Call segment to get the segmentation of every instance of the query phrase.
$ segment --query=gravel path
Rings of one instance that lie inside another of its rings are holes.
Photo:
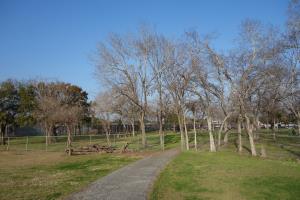
[[[69,200],[95,200],[99,199],[104,200],[143,200],[147,199],[148,192],[152,185],[156,177],[159,173],[164,167],[178,152],[178,150],[173,149],[161,153],[150,156],[131,164],[124,167],[98,180],[82,191],[78,193],[72,195],[67,198]]]

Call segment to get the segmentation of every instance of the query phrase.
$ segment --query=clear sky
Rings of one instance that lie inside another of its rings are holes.
[[[80,86],[89,93],[91,100],[102,87],[94,77],[95,68],[89,57],[95,53],[97,42],[105,40],[110,32],[124,33],[134,32],[141,22],[153,25],[157,31],[172,37],[180,36],[183,31],[192,28],[199,30],[202,34],[215,32],[218,36],[214,45],[220,50],[225,50],[231,47],[234,39],[237,35],[240,22],[246,18],[257,19],[265,23],[271,23],[278,26],[283,27],[285,22],[288,0],[176,0],[96,0],[0,0],[0,81],[10,78],[22,80],[37,78],[63,81],[72,83]]]

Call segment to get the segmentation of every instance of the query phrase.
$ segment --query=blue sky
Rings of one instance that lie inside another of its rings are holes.
[[[146,1],[140,0],[64,0],[0,0],[0,81],[10,78],[24,80],[36,78],[69,82],[80,86],[89,93],[91,100],[101,88],[94,75],[95,68],[90,58],[94,53],[98,42],[105,40],[109,32],[125,33],[134,32],[141,22],[153,25],[157,31],[171,37],[176,37],[181,35],[183,31],[192,28],[197,29],[203,34],[215,32],[218,37],[214,43],[215,47],[223,51],[231,48],[238,33],[238,27],[241,21],[247,18],[260,20],[265,23],[271,23],[280,27],[284,27],[288,0],[176,0],[150,0]]]

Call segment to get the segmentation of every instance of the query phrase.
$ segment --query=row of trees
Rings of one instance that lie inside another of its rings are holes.
[[[4,137],[9,127],[22,126],[32,126],[38,123],[47,137],[46,142],[51,143],[51,136],[56,134],[56,128],[61,127],[65,127],[67,131],[68,137],[67,147],[69,148],[71,144],[71,134],[75,128],[80,126],[81,123],[90,119],[90,105],[88,102],[88,98],[87,93],[77,86],[61,82],[45,82],[39,81],[20,82],[9,80],[0,83],[0,108],[1,144],[5,143]]]
[[[99,113],[105,113],[107,122],[115,113],[132,123],[136,118],[139,122],[142,134],[142,144],[146,146],[145,120],[151,111],[156,111],[162,150],[164,145],[163,125],[168,113],[176,113],[181,136],[181,149],[189,149],[189,141],[187,127],[187,118],[193,118],[194,125],[197,119],[202,118],[206,120],[210,139],[210,151],[216,151],[222,142],[228,143],[228,129],[227,125],[229,120],[236,122],[239,136],[239,145],[238,150],[242,152],[241,128],[243,123],[249,139],[252,155],[256,157],[255,139],[255,130],[259,128],[261,121],[275,123],[281,113],[288,113],[297,119],[300,134],[300,86],[299,82],[300,42],[300,10],[299,1],[292,1],[289,8],[287,24],[284,32],[271,25],[265,25],[255,20],[246,20],[241,23],[240,31],[235,48],[224,54],[217,51],[213,48],[211,36],[202,36],[196,31],[187,31],[178,39],[171,39],[147,27],[142,27],[137,34],[120,35],[112,33],[106,41],[98,45],[97,67],[98,77],[108,90],[96,99],[96,104],[100,105]],[[223,121],[216,139],[212,132],[212,119]],[[102,107],[101,103],[106,97],[106,102]],[[194,127],[196,144],[196,131]]]

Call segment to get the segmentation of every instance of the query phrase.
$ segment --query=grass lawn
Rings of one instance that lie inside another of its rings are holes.
[[[15,199],[62,199],[69,194],[86,186],[93,181],[112,172],[113,171],[153,152],[160,150],[159,134],[155,133],[147,133],[147,141],[148,145],[146,149],[142,149],[139,143],[140,137],[125,137],[116,138],[116,142],[111,141],[113,145],[119,148],[127,142],[130,143],[129,148],[135,152],[127,154],[94,154],[68,157],[64,152],[65,146],[65,142],[61,141],[54,143],[49,146],[49,152],[45,152],[43,138],[39,137],[34,137],[30,138],[31,143],[28,148],[28,152],[24,151],[24,138],[11,140],[11,146],[10,151],[0,151],[0,200]],[[165,138],[166,144],[166,149],[170,149],[179,145],[180,135],[174,133],[168,132]],[[81,137],[79,142],[75,140],[74,143],[83,146],[89,144],[89,138]],[[106,144],[106,139],[95,136],[92,142],[95,143]]]
[[[151,199],[284,199],[294,199],[300,195],[300,164],[295,162],[299,157],[300,138],[278,137],[275,142],[272,135],[266,130],[256,143],[258,154],[263,143],[269,160],[248,157],[249,143],[245,134],[243,135],[244,149],[242,156],[237,156],[235,142],[237,136],[234,130],[229,137],[229,144],[221,148],[221,152],[214,154],[207,152],[209,145],[208,133],[204,131],[198,134],[197,138],[200,152],[184,152],[169,165],[155,184]],[[69,157],[64,153],[65,145],[64,137],[49,145],[48,152],[45,151],[45,143],[42,137],[29,137],[28,152],[24,151],[26,138],[11,139],[11,148],[7,151],[5,146],[0,147],[0,200],[5,199],[61,199],[73,192],[79,190],[95,180],[117,169],[146,155],[161,150],[158,132],[149,132],[147,136],[147,148],[142,148],[140,135],[133,137],[112,137],[111,142],[113,146],[120,148],[127,142],[132,153],[124,154],[95,154]],[[165,142],[165,149],[180,147],[180,134],[166,131]],[[78,147],[88,145],[90,138],[86,137],[74,137],[74,146]],[[102,136],[93,136],[91,143],[106,144],[106,138]],[[190,137],[191,149],[193,149],[193,135],[191,132]],[[289,135],[288,130],[283,130],[279,134]]]
[[[271,160],[238,155],[234,152],[226,152],[208,153],[210,152],[183,152],[170,163],[160,175],[155,183],[150,199],[164,199],[168,200],[187,199],[247,199],[251,200],[258,199],[300,199],[300,164],[294,161],[289,161]]]
[[[0,152],[0,199],[6,200],[11,199],[28,199],[32,200],[37,199],[61,199],[70,193],[78,190],[87,185],[91,182],[123,166],[140,158],[141,156],[114,154],[98,154],[79,156],[74,156],[70,157],[61,152],[36,152]]]

